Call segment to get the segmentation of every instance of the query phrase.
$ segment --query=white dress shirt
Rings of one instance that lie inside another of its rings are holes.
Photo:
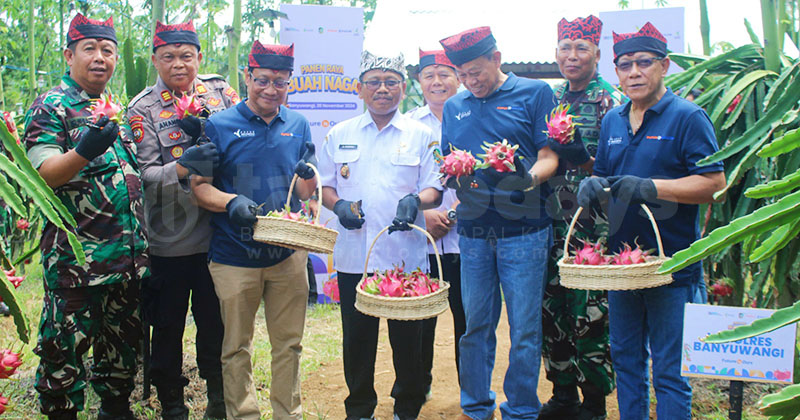
[[[334,250],[334,269],[347,273],[363,273],[367,250],[379,231],[391,224],[395,216],[398,201],[409,193],[418,193],[427,188],[443,189],[438,178],[438,165],[435,161],[433,153],[436,146],[436,138],[428,127],[398,112],[380,132],[368,112],[362,115],[339,123],[330,130],[318,155],[322,186],[334,188],[341,199],[352,201],[362,200],[362,209],[365,215],[365,223],[360,229],[347,230],[336,221],[336,227],[339,233]],[[428,271],[426,237],[416,229],[406,232],[384,233],[378,240],[370,255],[368,272],[390,269],[395,265],[404,265],[407,271],[417,268]],[[414,224],[424,228],[424,216],[420,209]]]
[[[422,123],[431,128],[436,141],[440,142],[441,138],[441,121],[433,114],[428,105],[416,108],[408,113],[409,117]],[[454,225],[451,230],[442,238],[438,239],[436,242],[438,249],[441,254],[456,254],[460,253],[458,235]],[[454,205],[457,201],[456,191],[453,189],[448,189],[443,192],[442,204],[434,210],[441,211],[446,211],[450,209],[454,209]],[[428,243],[428,252],[431,254],[435,253],[432,245]],[[440,148],[440,144],[435,147]]]

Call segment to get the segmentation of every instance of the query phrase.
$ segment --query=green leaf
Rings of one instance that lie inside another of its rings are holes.
[[[800,186],[800,168],[794,173],[781,179],[768,182],[768,183],[759,185],[749,189],[744,192],[745,196],[751,198],[765,198],[787,193]]]
[[[728,190],[736,184],[741,174],[745,173],[749,169],[755,165],[757,161],[756,151],[769,140],[771,133],[768,132],[756,145],[748,150],[743,157],[739,160],[734,169],[729,172],[726,181],[726,185],[722,190],[715,192],[713,196],[715,200],[719,200],[722,196],[728,192]]]
[[[758,151],[758,156],[763,157],[775,157],[789,152],[797,148],[800,148],[800,129],[795,129],[785,133],[782,137],[776,139]]]
[[[773,84],[764,100],[763,111],[765,111],[771,108],[779,97],[787,88],[787,87],[797,75],[800,70],[800,60],[793,65],[785,67],[779,76]]]
[[[692,89],[699,83],[702,78],[706,76],[707,71],[703,70],[696,75],[692,80],[683,87],[683,92],[681,93],[681,97],[684,98],[690,94]]]
[[[757,263],[771,257],[786,246],[795,238],[800,234],[800,220],[793,223],[789,223],[779,227],[755,249],[749,255],[749,259],[751,263]]]
[[[727,63],[731,61],[750,58],[757,58],[762,56],[761,47],[752,44],[748,44],[725,53],[706,60],[683,72],[670,75],[665,78],[665,86],[675,88],[682,86],[692,79],[699,72],[711,69]]]
[[[735,139],[718,151],[698,162],[698,165],[705,165],[721,161],[737,153],[745,148],[750,146],[768,132],[775,123],[780,122],[784,115],[791,110],[800,98],[800,89],[789,89],[781,97],[777,104],[758,120],[739,137]]]
[[[750,324],[739,326],[731,330],[727,330],[712,334],[700,340],[708,343],[724,343],[736,341],[770,332],[787,325],[800,321],[800,300],[792,306],[775,311],[768,317],[756,320]]]
[[[29,340],[30,331],[26,317],[14,290],[15,288],[8,279],[2,269],[0,269],[0,297],[5,304],[7,305],[14,320],[20,340],[27,344]]]
[[[753,98],[752,94],[758,84],[753,84],[748,87],[746,91],[741,94],[742,96],[740,101],[734,109],[728,116],[726,120],[721,129],[723,131],[729,129],[732,125],[736,123],[741,115],[746,106],[750,103]]]
[[[753,44],[757,44],[755,45],[761,46],[760,40],[759,38],[756,34],[747,18],[744,19],[744,24],[748,33],[749,36]]]
[[[758,408],[764,415],[779,416],[783,419],[795,419],[800,412],[800,385],[795,384],[784,387],[781,391],[762,397],[758,403]]]
[[[762,79],[772,76],[777,76],[777,74],[771,71],[763,70],[751,71],[745,75],[732,86],[718,102],[710,117],[715,126],[726,110],[735,98],[738,95],[747,88]]]
[[[735,75],[729,75],[725,77],[718,80],[702,93],[699,97],[695,99],[695,103],[699,106],[704,107],[712,101],[717,99],[721,95],[723,91],[729,88],[733,80]]]
[[[21,198],[17,193],[12,185],[8,183],[6,177],[2,174],[0,174],[0,198],[11,207],[13,211],[23,218],[27,216],[23,202]]]
[[[757,235],[797,219],[800,215],[800,191],[784,197],[772,204],[762,207],[747,215],[733,220],[727,225],[718,228],[709,233],[709,235],[694,242],[687,248],[676,252],[671,258],[664,262],[658,270],[656,274],[664,274],[673,273],[729,246],[739,242],[752,235]]]

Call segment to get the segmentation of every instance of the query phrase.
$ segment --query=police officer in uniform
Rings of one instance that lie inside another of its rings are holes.
[[[164,419],[187,419],[189,409],[184,405],[183,388],[189,382],[182,374],[182,349],[185,320],[191,296],[192,313],[197,327],[196,350],[199,375],[207,381],[208,401],[205,418],[225,418],[220,356],[223,331],[218,299],[207,266],[207,254],[211,232],[209,212],[196,206],[188,184],[189,175],[210,175],[218,157],[213,143],[197,144],[203,122],[199,117],[178,115],[175,103],[182,95],[194,95],[207,112],[212,114],[238,103],[238,95],[219,75],[197,75],[201,57],[199,39],[191,21],[174,25],[157,24],[153,44],[152,61],[159,75],[156,85],[147,88],[131,101],[128,112],[141,166],[145,190],[145,210],[151,249],[153,275],[143,286],[144,317],[153,327],[150,373],[157,389]]]

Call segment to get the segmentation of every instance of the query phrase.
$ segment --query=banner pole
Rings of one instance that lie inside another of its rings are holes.
[[[729,420],[742,420],[743,387],[743,381],[738,381],[734,380],[730,381],[729,396],[730,407],[729,412]]]

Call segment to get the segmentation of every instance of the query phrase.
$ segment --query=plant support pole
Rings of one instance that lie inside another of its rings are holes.
[[[729,396],[730,409],[729,410],[729,420],[742,420],[743,387],[743,381],[730,381]]]
[[[36,98],[36,82],[35,49],[35,23],[34,14],[35,0],[29,0],[28,32],[29,50],[29,88],[30,90],[29,101],[30,106]]]
[[[779,47],[780,43],[778,39],[777,4],[777,0],[761,0],[761,7],[765,55],[765,65],[766,69],[778,73],[780,72]]]

